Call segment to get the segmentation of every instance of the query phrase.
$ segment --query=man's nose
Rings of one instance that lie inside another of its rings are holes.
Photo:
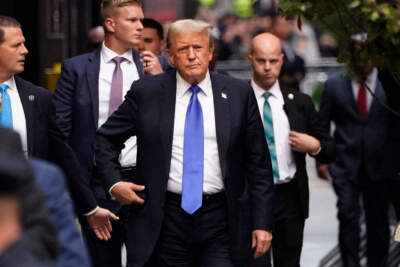
[[[191,59],[195,59],[196,58],[195,51],[193,48],[194,47],[190,47],[188,51],[188,58]]]

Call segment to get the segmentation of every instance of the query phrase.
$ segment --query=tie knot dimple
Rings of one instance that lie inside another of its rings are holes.
[[[264,95],[263,95],[266,100],[272,95],[270,92],[265,92]]]
[[[0,89],[1,93],[5,93],[4,92],[8,87],[8,85],[6,84],[0,84]]]
[[[114,57],[112,60],[118,65],[122,62],[126,60],[124,57],[120,57],[116,56],[118,57]]]

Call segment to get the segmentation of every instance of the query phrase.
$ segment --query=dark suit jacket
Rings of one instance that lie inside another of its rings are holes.
[[[56,228],[58,233],[58,239],[61,246],[60,254],[57,260],[57,267],[89,267],[90,263],[86,249],[81,234],[78,229],[75,219],[74,209],[65,182],[64,176],[60,169],[53,165],[44,161],[35,159],[31,159],[30,164],[34,173],[35,180],[45,199],[45,203],[50,213],[50,217],[52,222]]]
[[[68,142],[74,151],[82,168],[87,181],[91,186],[98,201],[100,201],[102,206],[113,209],[115,204],[102,202],[102,201],[108,197],[101,184],[93,175],[94,157],[94,146],[96,130],[98,129],[99,95],[99,86],[98,84],[100,67],[101,48],[93,52],[81,55],[64,61],[62,65],[62,71],[53,96],[53,100],[55,107],[59,126],[63,134],[68,137]],[[132,50],[133,54],[133,59],[136,65],[140,78],[144,76],[139,52]],[[164,70],[168,68],[168,62],[163,58],[159,57],[160,62]]]
[[[334,137],[337,155],[336,159],[330,166],[330,170],[331,174],[334,179],[345,179],[356,180],[362,163],[370,179],[374,181],[384,180],[385,176],[383,170],[384,156],[384,152],[383,148],[387,138],[388,114],[386,110],[374,99],[368,112],[366,120],[362,120],[352,89],[351,79],[348,75],[342,78],[338,74],[327,80],[321,99],[320,108],[320,112],[325,128],[329,130],[331,121],[335,123],[335,130]],[[379,81],[377,81],[375,92],[376,96],[386,102],[385,94]]]
[[[148,260],[153,250],[160,232],[164,213],[163,206],[165,201],[170,168],[176,93],[176,70],[164,74],[144,78],[134,83],[121,106],[98,131],[98,145],[96,149],[96,159],[98,168],[107,190],[119,180],[119,169],[118,156],[125,140],[131,136],[137,136],[138,147],[137,166],[137,175],[132,182],[147,186],[147,194],[145,206],[133,208],[129,223],[129,240],[127,244],[128,262],[141,265]],[[228,205],[228,224],[230,228],[232,255],[235,262],[251,258],[251,229],[272,229],[272,208],[271,204],[273,187],[271,166],[262,124],[253,92],[248,84],[227,76],[211,73],[215,113],[217,141],[221,168]],[[221,96],[225,92],[226,98]]]
[[[72,150],[68,145],[64,136],[56,124],[56,116],[51,97],[51,93],[47,90],[37,86],[16,76],[15,80],[26,118],[28,154],[29,157],[34,157],[54,162],[62,168],[68,178],[68,182],[72,197],[76,202],[79,213],[87,212],[95,208],[97,204],[90,190],[88,185],[82,177],[82,171],[79,167],[79,164]]]
[[[310,97],[307,95],[292,89],[286,89],[281,86],[281,90],[284,100],[284,109],[289,121],[290,129],[296,131],[308,134],[319,140],[321,145],[321,152],[315,157],[319,162],[328,163],[333,162],[335,154],[335,149],[333,141],[330,137],[328,131],[324,128],[319,116]],[[305,159],[306,153],[293,151],[296,167],[296,171],[295,178],[297,181],[302,209],[305,218],[307,218],[309,214],[309,196],[308,177],[306,169],[306,163]],[[293,95],[292,99],[288,98],[289,94]]]
[[[22,152],[22,147],[20,137],[16,132],[0,127],[0,176],[10,176],[17,180],[20,185],[17,193],[21,200],[21,205],[22,211],[21,222],[24,233],[22,242],[34,253],[36,257],[46,260],[54,260],[57,256],[59,247],[57,240],[56,231],[49,219],[49,215],[44,203],[43,197],[35,182],[32,172]]]

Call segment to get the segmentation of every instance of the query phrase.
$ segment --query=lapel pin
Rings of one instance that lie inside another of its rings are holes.
[[[33,95],[29,95],[28,97],[29,101],[33,102],[35,100],[35,96]]]
[[[291,93],[288,94],[288,99],[293,100],[294,99],[294,95]]]
[[[221,94],[221,96],[222,98],[227,99],[227,93],[226,95],[223,91]]]

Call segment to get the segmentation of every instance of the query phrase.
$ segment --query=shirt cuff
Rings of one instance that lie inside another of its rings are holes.
[[[116,183],[110,187],[109,191],[108,192],[111,197],[112,200],[116,200],[116,198],[112,195],[111,190],[112,192],[112,189],[118,184],[123,182],[118,182]]]
[[[322,148],[321,145],[318,150],[316,152],[312,153],[309,154],[312,156],[316,156],[321,152]]]
[[[95,213],[99,208],[99,206],[96,207],[96,208],[89,212],[84,214],[83,215],[87,217]]]

